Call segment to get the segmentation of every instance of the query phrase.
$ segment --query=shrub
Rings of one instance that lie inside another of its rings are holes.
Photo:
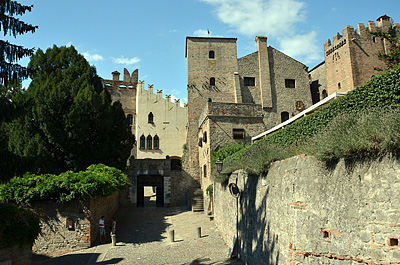
[[[0,249],[8,248],[18,244],[22,245],[25,244],[32,244],[39,234],[40,232],[40,221],[39,216],[30,210],[15,206],[15,205],[0,203]]]
[[[0,201],[16,203],[28,203],[32,201],[52,200],[58,202],[65,203],[74,200],[83,200],[97,196],[107,196],[124,187],[128,182],[127,176],[117,169],[100,164],[89,166],[87,170],[76,173],[69,171],[57,175],[47,174],[42,175],[26,174],[22,177],[14,177],[7,183],[0,186]]]

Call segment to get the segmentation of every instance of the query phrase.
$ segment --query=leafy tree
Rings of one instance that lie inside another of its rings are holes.
[[[371,34],[377,37],[384,39],[386,39],[389,43],[388,51],[385,53],[384,51],[380,51],[378,54],[378,58],[385,62],[386,66],[388,69],[400,64],[400,36],[399,38],[400,31],[394,27],[390,27],[387,31],[381,31],[371,32]],[[382,69],[380,68],[375,68],[375,70],[382,71]]]
[[[8,84],[6,83],[11,80],[22,79],[27,77],[27,69],[15,62],[23,57],[32,55],[35,49],[31,48],[25,48],[22,46],[16,45],[4,40],[0,40],[0,85]],[[0,31],[3,31],[4,37],[8,34],[15,37],[18,35],[24,34],[30,32],[34,33],[38,27],[24,22],[14,16],[21,16],[32,9],[33,5],[28,6],[19,4],[18,2],[9,0],[2,0],[0,3]]]
[[[9,137],[9,146],[14,154],[24,158],[27,169],[33,173],[58,173],[69,170],[76,171],[82,170],[95,163],[103,163],[120,169],[124,169],[134,141],[128,121],[125,116],[120,103],[111,104],[111,97],[107,90],[103,88],[94,68],[90,66],[83,56],[79,54],[74,47],[60,47],[54,46],[45,52],[40,49],[32,56],[28,68],[32,81],[27,91],[17,99],[25,108],[25,113],[10,123],[8,127]]]

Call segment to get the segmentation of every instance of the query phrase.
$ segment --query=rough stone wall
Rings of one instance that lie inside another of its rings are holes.
[[[32,252],[32,245],[17,245],[10,248],[0,250],[0,264],[9,265],[29,265],[31,264]]]
[[[238,59],[238,64],[240,79],[240,84],[242,95],[242,103],[248,103],[261,104],[260,94],[259,73],[258,56],[257,51],[244,57]],[[255,77],[255,86],[244,86],[244,77]]]
[[[53,202],[39,202],[31,204],[41,215],[41,233],[33,245],[32,250],[35,253],[44,255],[55,256],[74,250],[91,247],[99,237],[98,226],[98,222],[101,216],[104,215],[106,224],[110,224],[112,216],[118,208],[118,191],[112,195],[107,197],[99,197],[93,198],[89,201],[81,202],[73,202],[65,204],[61,204]],[[67,227],[67,219],[72,219],[72,227]]]
[[[171,190],[170,205],[171,207],[180,206],[191,206],[190,193],[191,189],[196,185],[195,180],[188,174],[182,170],[172,170],[170,180],[170,192]]]
[[[318,102],[323,99],[323,90],[327,91],[326,90],[327,86],[326,75],[326,66],[325,62],[322,62],[314,68],[309,72],[310,80],[310,87],[312,96],[313,104],[317,103]]]
[[[41,215],[41,233],[36,240],[32,248],[33,253],[45,255],[61,254],[68,251],[91,247],[90,225],[89,216],[89,202],[74,202],[63,204],[61,204],[49,201],[47,202],[38,202],[33,204],[33,206]],[[67,220],[68,218],[72,219],[72,227],[70,230],[67,226]]]
[[[308,70],[306,66],[283,53],[269,46],[269,54],[272,92],[273,100],[273,105],[272,112],[278,113],[278,119],[275,118],[276,125],[281,122],[280,115],[283,111],[289,112],[290,117],[295,115],[312,105],[312,102],[309,83]],[[289,88],[285,87],[285,79],[295,79],[295,88]],[[300,100],[303,104],[303,110],[296,109],[296,102]],[[267,120],[265,124],[269,124]]]
[[[337,163],[328,166],[312,157],[299,156],[276,162],[272,164],[268,174],[264,177],[247,175],[244,171],[238,171],[231,175],[230,182],[235,182],[243,192],[238,202],[238,221],[240,244],[240,257],[248,264],[400,264],[399,238],[400,230],[398,205],[400,200],[396,195],[400,185],[400,162],[397,158],[389,156],[369,160],[359,161],[341,160]],[[214,188],[215,208],[214,213],[216,224],[228,243],[232,242],[233,235],[236,231],[236,199],[232,197],[226,187],[216,184]]]
[[[199,181],[200,177],[198,156],[197,139],[198,130],[197,126],[197,122],[201,113],[209,98],[215,102],[235,102],[235,92],[234,73],[238,71],[237,60],[236,39],[226,38],[199,38],[187,37],[186,42],[187,72],[188,108],[188,118],[189,124],[187,148],[188,148],[188,154],[187,159],[189,174]],[[210,78],[215,77],[215,86],[210,86]],[[215,57],[209,58],[209,51],[214,51]]]
[[[139,82],[137,88],[137,99],[136,103],[137,107],[136,138],[138,142],[137,145],[137,159],[165,159],[167,155],[171,158],[175,158],[180,159],[183,154],[183,146],[186,142],[187,133],[186,129],[188,121],[187,116],[187,107],[180,107],[180,100],[175,100],[175,103],[171,102],[170,94],[163,98],[162,95],[162,90],[157,90],[156,94],[153,93],[153,86],[148,85],[148,90],[144,90],[144,82]],[[143,135],[146,139],[149,136],[153,137],[153,149],[147,149],[147,140],[145,140],[146,148],[142,149],[140,147],[140,137]],[[159,148],[154,150],[154,138],[157,134],[159,138]],[[150,112],[153,114],[153,123],[148,123],[148,116]]]

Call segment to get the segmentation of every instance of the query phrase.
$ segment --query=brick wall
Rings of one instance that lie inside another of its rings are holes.
[[[244,171],[238,171],[231,175],[230,182],[236,182],[243,192],[238,202],[239,221],[240,255],[247,264],[382,264],[400,264],[399,236],[400,231],[398,207],[400,200],[396,195],[400,185],[400,162],[394,157],[389,156],[361,161],[340,160],[337,164],[328,166],[312,157],[299,156],[273,163],[267,175],[263,177],[247,175]],[[214,188],[215,222],[229,245],[232,241],[233,235],[236,231],[236,199],[231,196],[227,188],[217,184]]]

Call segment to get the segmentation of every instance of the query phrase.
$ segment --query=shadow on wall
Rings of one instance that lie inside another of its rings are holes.
[[[244,189],[240,198],[240,204],[239,208],[241,219],[238,224],[240,241],[240,250],[239,254],[242,260],[243,260],[249,264],[261,264],[275,265],[279,264],[279,252],[275,250],[277,242],[276,235],[270,231],[270,222],[268,222],[268,218],[266,210],[267,199],[269,192],[268,187],[260,202],[256,203],[257,185],[261,178],[257,176],[253,176],[249,175],[245,184],[244,182]]]

